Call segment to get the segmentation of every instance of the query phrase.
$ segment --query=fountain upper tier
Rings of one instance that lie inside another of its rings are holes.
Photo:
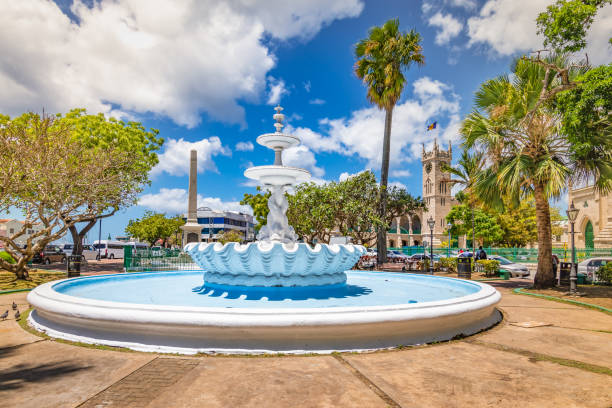
[[[249,168],[243,174],[248,178],[259,181],[266,185],[274,185],[278,186],[293,185],[302,182],[308,181],[310,178],[310,173],[306,170],[299,168],[277,165],[269,165],[265,166],[260,166]]]

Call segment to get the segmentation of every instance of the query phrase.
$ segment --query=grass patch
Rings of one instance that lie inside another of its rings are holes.
[[[510,347],[495,343],[484,342],[479,340],[468,340],[469,343],[475,344],[486,347],[502,351],[514,353],[523,356],[528,357],[530,362],[544,361],[554,363],[565,366],[576,368],[595,373],[612,376],[612,369],[602,366],[586,363],[580,361],[561,358],[533,352],[526,350]]]
[[[0,271],[0,291],[31,289],[43,283],[56,280],[62,279],[67,277],[66,273],[58,271],[30,270],[28,279],[17,279],[16,275],[11,272],[4,271]]]
[[[513,292],[517,294],[532,296],[552,301],[570,304],[599,311],[608,314],[612,315],[612,309],[606,307],[595,303],[599,303],[597,298],[589,298],[587,292],[587,295],[580,297],[567,296],[564,292],[560,293],[562,288],[557,292],[552,293],[559,293],[559,295],[560,296],[552,296],[544,293],[551,291],[553,289],[543,290],[530,289],[527,291],[523,288],[516,288]],[[585,285],[578,286],[578,291],[581,292],[592,287]]]

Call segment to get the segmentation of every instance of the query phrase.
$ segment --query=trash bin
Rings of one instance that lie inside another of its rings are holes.
[[[562,262],[560,263],[559,274],[559,280],[558,284],[561,286],[569,286],[570,281],[569,281],[571,270],[572,263],[570,262]]]
[[[510,272],[505,270],[500,270],[499,273],[500,278],[502,278],[504,280],[509,280],[510,276]]]
[[[71,255],[67,257],[67,263],[66,261],[67,269],[67,273],[68,277],[71,277],[80,276],[80,269],[82,257],[79,255]]]
[[[471,279],[472,266],[471,262],[471,258],[467,257],[463,258],[457,258],[457,265],[458,277],[464,279]]]
[[[586,275],[581,273],[580,273],[578,274],[577,275],[577,284],[585,284],[586,282]]]

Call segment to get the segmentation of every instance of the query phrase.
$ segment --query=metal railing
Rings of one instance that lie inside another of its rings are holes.
[[[502,256],[514,262],[525,263],[537,263],[538,255],[538,248],[494,248],[488,247],[483,248],[488,255],[497,255]],[[576,258],[577,262],[593,257],[604,256],[612,257],[612,248],[576,248]],[[391,250],[396,250],[409,256],[419,253],[430,254],[430,248],[421,246],[411,246],[413,247],[389,248]],[[553,248],[553,254],[557,255],[560,261],[570,261],[571,257],[571,248]],[[450,251],[446,248],[433,248],[433,253],[445,258],[449,252],[451,256],[456,255],[460,248],[451,248]],[[471,251],[471,248],[461,248],[464,251]]]
[[[132,247],[124,247],[124,271],[129,272],[160,271],[187,270],[200,270],[199,266],[195,264],[189,255],[177,249],[173,249],[160,248],[156,249],[146,248],[138,248],[134,250]]]

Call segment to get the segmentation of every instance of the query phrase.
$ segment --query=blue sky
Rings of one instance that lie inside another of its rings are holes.
[[[25,0],[4,5],[0,18],[0,112],[16,115],[27,110],[61,112],[77,107],[140,121],[147,127],[157,128],[166,142],[160,153],[160,161],[138,205],[125,210],[102,223],[102,236],[121,236],[128,221],[150,210],[173,214],[185,211],[189,149],[198,149],[200,164],[198,191],[201,205],[237,210],[243,194],[256,191],[243,175],[246,166],[272,164],[274,154],[254,142],[259,134],[273,131],[273,105],[280,101],[288,118],[288,130],[302,137],[303,145],[286,153],[285,163],[309,169],[317,182],[337,180],[368,168],[379,174],[383,115],[366,101],[365,88],[353,72],[353,45],[366,36],[369,28],[398,17],[403,30],[416,29],[422,36],[426,66],[411,68],[407,73],[408,82],[394,115],[390,182],[405,186],[413,195],[421,195],[420,143],[431,144],[435,136],[445,145],[452,139],[456,158],[459,150],[457,128],[462,118],[471,110],[473,94],[481,82],[508,71],[512,58],[541,46],[533,21],[551,0],[484,0],[368,1],[357,0],[263,1],[189,1],[181,2],[132,0],[72,1]],[[612,25],[612,6],[601,11],[590,33],[588,53],[594,63],[610,62],[612,53],[607,43]],[[433,132],[425,132],[426,123],[437,120],[440,128]]]

